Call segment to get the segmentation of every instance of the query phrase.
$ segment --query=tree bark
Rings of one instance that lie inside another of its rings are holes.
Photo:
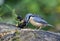
[[[14,41],[12,40],[19,41],[60,41],[60,33],[58,33],[47,31],[40,30],[28,29],[20,29],[15,26],[14,26],[10,24],[8,24],[10,25],[6,24],[2,23],[4,24],[0,24],[0,34],[6,31],[3,30],[6,29],[9,34],[7,34],[1,37],[0,40],[3,41]],[[19,33],[20,34],[16,34],[15,31],[16,29]],[[10,33],[12,32],[9,33],[8,31],[13,31],[14,29],[14,33]]]

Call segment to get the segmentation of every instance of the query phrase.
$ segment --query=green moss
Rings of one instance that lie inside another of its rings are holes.
[[[17,38],[12,39],[12,41],[20,41],[19,37],[15,37]]]

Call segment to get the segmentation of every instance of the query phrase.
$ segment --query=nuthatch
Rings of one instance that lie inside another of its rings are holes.
[[[30,14],[27,14],[25,18],[26,24],[30,23],[29,22],[33,25],[40,29],[42,28],[40,27],[47,26],[53,26],[49,24],[48,25],[47,21],[46,21],[41,17],[40,16],[29,13]]]
[[[27,25],[28,25],[29,22],[33,25],[37,27],[38,29],[39,27],[39,31],[43,26],[53,26],[49,24],[48,25],[47,21],[46,21],[41,17],[40,16],[29,13],[29,14],[26,15],[24,19],[23,19],[19,16],[16,18],[20,20],[22,24],[18,24],[18,27],[23,28]]]

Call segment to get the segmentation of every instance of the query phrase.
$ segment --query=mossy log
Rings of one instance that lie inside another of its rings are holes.
[[[14,31],[14,33],[9,32],[11,33],[5,35],[0,38],[1,41],[14,41],[12,40],[17,41],[60,41],[60,33],[58,33],[47,31],[40,30],[28,29],[20,29],[15,26],[10,24],[6,24],[2,23],[2,25],[0,22],[0,33],[4,32],[4,28],[5,30],[6,28],[7,32],[12,31]],[[15,31],[17,28],[18,33],[18,35]]]

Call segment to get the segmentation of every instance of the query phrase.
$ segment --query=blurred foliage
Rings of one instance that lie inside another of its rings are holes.
[[[27,13],[31,13],[40,15],[41,16],[47,21],[49,21],[47,22],[57,27],[57,23],[58,25],[60,23],[60,0],[2,0],[4,1],[0,0],[1,1],[0,4],[1,4],[0,7],[0,22],[3,22],[11,24],[16,24],[18,22],[14,19],[19,15],[22,16],[24,18]],[[30,24],[28,25],[32,27],[34,27],[30,25]],[[3,4],[2,5],[2,3],[3,3]],[[58,27],[59,27],[60,26],[58,26]]]

